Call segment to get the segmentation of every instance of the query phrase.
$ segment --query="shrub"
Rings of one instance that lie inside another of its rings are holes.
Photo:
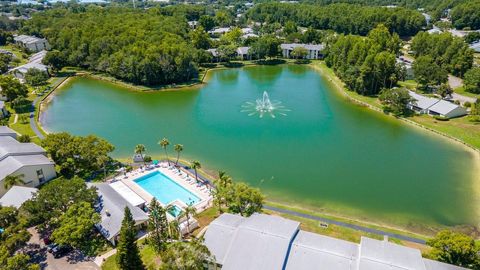
[[[23,135],[19,136],[18,141],[24,143],[26,143],[31,142],[31,138],[30,136],[25,134],[26,135]]]
[[[443,116],[436,115],[432,117],[434,117],[434,119],[441,121],[448,121],[449,119]]]

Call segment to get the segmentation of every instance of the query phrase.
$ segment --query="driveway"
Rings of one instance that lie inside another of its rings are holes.
[[[99,270],[99,268],[91,259],[86,257],[80,252],[76,250],[71,252],[65,256],[61,258],[55,259],[52,254],[47,252],[46,247],[40,237],[35,228],[29,228],[28,230],[32,235],[32,236],[25,250],[32,258],[35,262],[40,264],[42,270],[67,270],[71,269],[80,270]]]

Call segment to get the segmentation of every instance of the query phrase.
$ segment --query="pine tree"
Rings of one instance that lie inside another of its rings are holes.
[[[168,223],[166,215],[166,211],[158,202],[155,198],[151,202],[149,207],[150,215],[148,225],[148,229],[150,233],[149,239],[149,243],[154,247],[156,251],[163,251],[168,238]]]
[[[125,213],[120,232],[119,239],[117,247],[117,264],[121,270],[141,270],[145,269],[140,256],[138,247],[136,244],[135,239],[137,231],[135,227],[135,223],[129,208],[125,206]]]

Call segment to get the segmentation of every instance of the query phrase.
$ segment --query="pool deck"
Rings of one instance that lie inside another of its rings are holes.
[[[124,183],[129,188],[143,199],[144,199],[148,205],[154,197],[134,181],[141,177],[147,175],[156,171],[160,172],[178,184],[185,189],[192,193],[200,199],[198,203],[194,205],[198,212],[201,212],[208,208],[212,205],[213,198],[210,191],[211,187],[204,185],[198,186],[195,180],[195,176],[181,168],[175,168],[172,166],[168,166],[167,162],[163,162],[151,169],[138,169],[126,174],[126,176],[119,176],[115,179]],[[171,203],[177,205],[179,200],[175,200]],[[160,204],[165,207],[165,205],[159,201]],[[178,205],[183,207],[185,204],[183,201],[183,205]]]

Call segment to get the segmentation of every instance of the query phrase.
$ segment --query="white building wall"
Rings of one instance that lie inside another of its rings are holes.
[[[25,166],[16,171],[11,175],[18,175],[22,174],[24,175],[23,179],[25,183],[24,187],[25,186],[30,187],[37,187],[41,184],[37,175],[37,170],[42,170],[45,181],[44,183],[49,181],[57,177],[53,163],[52,165],[39,165]],[[0,196],[3,196],[7,191],[4,187],[3,178],[0,182]]]

